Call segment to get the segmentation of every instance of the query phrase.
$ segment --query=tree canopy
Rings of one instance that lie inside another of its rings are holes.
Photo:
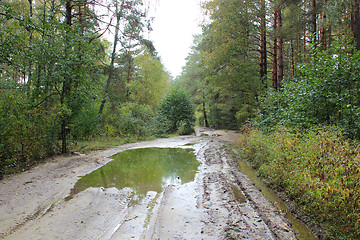
[[[56,0],[26,1],[0,1],[0,124],[0,169],[1,175],[9,170],[26,168],[42,158],[55,153],[68,153],[72,144],[78,140],[99,136],[132,136],[142,137],[150,135],[156,131],[155,116],[157,107],[169,88],[169,76],[156,53],[151,41],[144,38],[144,32],[149,31],[151,19],[147,17],[147,9],[141,0],[91,1]],[[103,36],[112,36],[111,41]]]

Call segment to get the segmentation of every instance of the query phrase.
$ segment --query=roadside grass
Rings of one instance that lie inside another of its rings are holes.
[[[74,141],[68,145],[70,153],[75,152],[84,154],[89,153],[93,151],[97,151],[104,150],[126,144],[144,141],[148,141],[153,140],[157,138],[170,138],[179,136],[181,135],[177,134],[168,134],[159,136],[139,137],[108,137],[104,136],[98,137],[93,137],[86,140],[80,140]],[[37,165],[46,162],[48,158],[56,154],[55,152],[54,154],[32,160],[24,161],[21,159],[11,158],[13,159],[3,159],[2,165],[0,171],[0,180],[5,177],[28,170]],[[60,146],[60,141],[57,145]]]
[[[96,151],[103,150],[129,143],[135,142],[135,139],[131,138],[111,137],[100,137],[102,138],[97,138],[85,140],[79,140],[74,143],[70,146],[71,151],[74,152],[84,153],[88,153],[92,151]]]
[[[143,141],[148,141],[153,140],[160,137],[161,138],[169,138],[179,136],[178,134],[167,134],[169,135],[156,136],[152,136],[144,138],[128,137],[103,137],[91,138],[87,140],[79,140],[73,143],[70,147],[71,152],[88,153],[93,151],[97,151],[104,150],[122,145],[130,143],[133,143]]]
[[[346,139],[340,130],[335,128],[320,128],[302,132],[291,129],[279,128],[275,131],[268,134],[256,129],[246,128],[240,138],[238,144],[242,158],[248,161],[258,171],[259,175],[266,178],[270,185],[277,190],[284,192],[288,197],[296,203],[301,211],[316,221],[325,225],[331,236],[336,239],[360,239],[360,145]]]

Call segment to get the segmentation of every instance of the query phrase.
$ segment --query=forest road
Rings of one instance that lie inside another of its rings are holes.
[[[11,239],[166,239],[296,239],[294,232],[282,213],[270,202],[262,194],[248,178],[238,170],[237,162],[228,145],[237,138],[237,133],[197,128],[196,135],[179,137],[129,144],[92,154],[67,157],[56,157],[26,172],[8,177],[0,182],[0,238]],[[165,186],[162,192],[149,191],[143,199],[136,204],[131,204],[132,188],[89,188],[68,199],[70,191],[80,177],[89,173],[111,161],[109,157],[119,152],[131,149],[148,147],[171,148],[191,148],[195,150],[196,158],[200,163],[194,181],[183,184],[172,184]]]

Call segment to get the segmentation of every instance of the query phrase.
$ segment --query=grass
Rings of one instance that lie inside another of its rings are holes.
[[[128,143],[135,142],[134,140],[129,138],[111,137],[104,137],[100,138],[85,140],[80,140],[70,146],[71,152],[87,153],[93,151],[103,150],[111,148]]]
[[[326,225],[328,230],[335,239],[360,239],[360,206],[359,202],[360,196],[360,147],[344,138],[340,130],[333,128],[320,128],[301,133],[292,129],[280,129],[268,134],[256,129],[247,129],[241,137],[238,143],[242,158],[250,162],[258,171],[261,176],[266,178],[272,187],[283,192],[291,199],[297,203],[299,208],[302,212],[318,222]]]
[[[146,138],[124,137],[103,137],[95,138],[87,140],[80,140],[70,146],[70,149],[72,152],[87,153],[94,151],[97,151],[104,150],[122,145],[130,143],[133,143],[143,141],[148,141],[156,139],[158,137],[152,136]],[[177,134],[167,134],[169,135],[159,136],[162,138],[170,138],[180,136]]]

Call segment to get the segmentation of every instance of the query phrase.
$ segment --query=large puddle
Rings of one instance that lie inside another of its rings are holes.
[[[197,170],[200,164],[197,160],[193,150],[191,149],[169,148],[145,148],[141,149],[135,149],[123,151],[109,158],[115,159],[98,169],[86,175],[79,179],[71,191],[69,196],[64,200],[70,200],[78,193],[91,187],[98,188],[110,188],[114,187],[120,190],[126,187],[131,187],[134,191],[132,202],[136,202],[140,200],[146,195],[148,191],[155,191],[159,193],[168,185],[173,184],[182,184],[193,181]]]

